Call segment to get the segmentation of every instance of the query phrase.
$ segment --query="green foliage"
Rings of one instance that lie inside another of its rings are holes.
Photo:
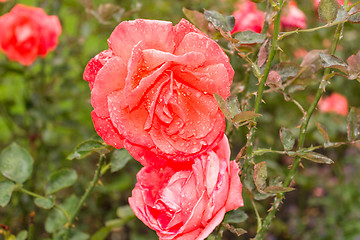
[[[18,183],[22,183],[26,181],[31,175],[33,170],[33,159],[26,149],[22,148],[17,143],[13,143],[3,150],[0,155],[0,170],[3,175],[9,179],[14,181]]]
[[[63,169],[53,173],[50,177],[50,179],[46,187],[46,191],[45,191],[47,195],[52,194],[62,189],[73,185],[76,181],[78,177],[76,171],[72,169]]]
[[[15,185],[14,183],[10,181],[5,179],[5,180],[0,181],[0,205],[1,207],[5,207],[9,202],[11,198],[12,192],[14,191]]]

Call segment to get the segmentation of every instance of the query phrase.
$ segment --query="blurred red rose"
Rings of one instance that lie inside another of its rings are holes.
[[[10,12],[0,17],[0,44],[1,48],[9,58],[9,59],[17,61],[24,65],[29,65],[33,63],[37,56],[44,56],[56,47],[58,42],[58,37],[61,32],[61,26],[57,16],[49,16],[40,8],[30,7],[19,4],[17,4]]]
[[[6,2],[8,0],[0,0],[0,2]]]
[[[290,1],[288,5],[284,7],[280,22],[282,28],[286,30],[303,29],[307,28],[306,20],[306,16],[297,6],[296,2],[292,1]]]
[[[240,32],[249,30],[255,32],[260,33],[262,29],[264,23],[265,17],[265,13],[261,11],[258,10],[255,3],[250,1],[251,0],[245,0],[238,4],[237,5],[238,10],[236,10],[233,14],[233,15],[235,19],[235,24],[234,28],[231,33]]]
[[[321,98],[318,104],[319,111],[324,112],[333,112],[346,116],[348,113],[348,102],[345,96],[342,95],[337,93],[334,93],[327,97]]]
[[[189,161],[191,155],[195,157],[216,145],[223,136],[225,125],[224,117],[212,94],[217,93],[225,99],[230,93],[230,86],[234,72],[227,57],[218,44],[202,33],[187,21],[183,19],[174,27],[171,22],[151,20],[138,19],[134,21],[126,21],[119,24],[108,39],[109,49],[102,52],[89,61],[84,72],[84,79],[88,81],[91,89],[91,101],[94,108],[92,115],[95,129],[105,142],[117,148],[125,147],[134,158],[146,166],[150,164],[159,164],[169,159],[176,161]],[[156,163],[151,162],[147,159],[158,159]]]
[[[242,191],[242,187],[238,173],[239,169],[237,163],[233,161],[229,161],[230,155],[229,143],[225,135],[217,147],[195,159],[191,168],[182,168],[181,164],[174,168],[166,167],[159,169],[150,166],[142,168],[137,175],[138,182],[132,192],[132,197],[129,198],[129,203],[137,217],[149,227],[156,231],[160,240],[168,240],[173,239],[180,240],[201,240],[206,238],[222,220],[226,212],[237,208],[243,206]]]

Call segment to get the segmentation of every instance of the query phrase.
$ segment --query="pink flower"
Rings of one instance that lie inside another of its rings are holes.
[[[233,13],[233,15],[235,19],[235,24],[234,28],[231,33],[233,34],[233,33],[241,31],[246,31],[248,30],[259,33],[261,32],[264,23],[265,17],[265,13],[261,11],[258,10],[255,3],[250,1],[251,0],[245,0],[240,4],[238,6],[238,10]]]
[[[118,148],[125,147],[133,156],[145,166],[151,164],[160,165],[169,159],[176,161],[189,161],[217,144],[222,138],[225,127],[224,117],[212,94],[217,93],[225,99],[230,93],[230,86],[234,72],[227,57],[218,44],[202,33],[187,21],[183,19],[174,27],[171,22],[138,19],[134,21],[126,21],[119,24],[108,39],[109,49],[102,52],[89,61],[84,72],[84,79],[88,81],[91,89],[91,102],[94,109],[92,113],[93,122],[96,130],[106,143]]]
[[[33,63],[37,56],[42,56],[43,57],[57,46],[58,42],[58,37],[62,31],[61,26],[57,16],[49,16],[40,8],[30,7],[19,4],[17,4],[10,12],[0,17],[0,47],[7,55],[9,59],[17,61],[24,65],[29,65]]]
[[[300,29],[304,29],[307,27],[306,20],[306,16],[297,6],[296,2],[292,1],[290,1],[288,5],[284,8],[282,16],[280,21],[281,27],[287,30]]]
[[[183,167],[180,163],[174,169],[167,166],[163,168],[157,169],[151,166],[145,167],[137,174],[137,178],[138,182],[132,192],[132,197],[129,198],[129,203],[137,217],[149,227],[156,231],[160,240],[201,240],[206,238],[222,220],[226,212],[237,208],[244,205],[241,193],[242,187],[238,174],[239,170],[238,165],[233,161],[229,162],[230,154],[229,144],[225,135],[217,147],[195,159],[194,164],[190,167]]]
[[[319,111],[324,112],[333,112],[346,116],[348,113],[348,102],[346,98],[342,95],[337,93],[333,93],[328,97],[321,98],[318,104]]]

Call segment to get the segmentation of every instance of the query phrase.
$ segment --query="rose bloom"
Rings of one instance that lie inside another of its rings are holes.
[[[342,95],[337,93],[332,93],[331,95],[327,97],[321,98],[318,104],[319,111],[324,112],[334,112],[339,114],[345,116],[348,114],[348,102],[345,96]]]
[[[239,177],[239,168],[235,161],[229,161],[230,155],[230,151],[227,138],[224,136],[222,140],[216,148],[196,158],[192,166],[190,167],[179,165],[174,168],[166,166],[163,168],[157,169],[151,166],[142,168],[137,175],[137,183],[132,192],[132,197],[129,198],[129,203],[136,216],[148,226],[156,231],[160,240],[201,240],[206,238],[222,220],[226,212],[237,208],[244,205],[241,193],[242,187]]]
[[[134,21],[124,21],[117,26],[108,40],[109,48],[96,56],[89,62],[84,71],[84,79],[88,81],[91,89],[91,102],[93,107],[92,118],[96,130],[106,143],[117,148],[125,147],[136,160],[140,161],[143,165],[154,164],[160,165],[169,159],[176,161],[188,161],[191,156],[195,157],[216,145],[222,138],[225,126],[225,119],[213,95],[215,92],[225,99],[230,95],[230,86],[234,72],[227,56],[222,50],[219,45],[197,29],[187,21],[183,19],[174,27],[171,22],[151,20],[138,19]],[[150,162],[146,159],[157,159],[156,162]]]
[[[261,11],[258,10],[255,3],[250,1],[251,0],[245,0],[241,2],[243,3],[237,5],[238,10],[236,10],[233,14],[233,15],[235,19],[235,24],[234,28],[231,33],[240,32],[249,30],[258,33],[260,33],[262,29],[264,23],[265,17],[265,13]]]
[[[301,29],[305,29],[307,27],[306,20],[306,16],[297,6],[296,2],[292,1],[290,1],[288,5],[284,8],[283,13],[280,20],[281,27],[287,30]]]
[[[43,57],[57,46],[58,42],[58,37],[62,31],[58,16],[49,16],[40,8],[24,6],[18,3],[10,12],[0,17],[0,44],[1,48],[9,58],[9,59],[17,61],[24,65],[29,65],[33,63],[37,56],[42,56]]]

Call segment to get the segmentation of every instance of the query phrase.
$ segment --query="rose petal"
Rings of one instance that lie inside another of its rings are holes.
[[[151,20],[138,19],[133,21],[125,21],[120,23],[115,29],[108,40],[109,47],[114,51],[116,55],[120,56],[127,61],[129,60],[130,56],[132,50],[135,45],[142,41],[145,49],[155,49],[168,52],[173,52],[174,48],[174,40],[173,27],[171,22]]]

